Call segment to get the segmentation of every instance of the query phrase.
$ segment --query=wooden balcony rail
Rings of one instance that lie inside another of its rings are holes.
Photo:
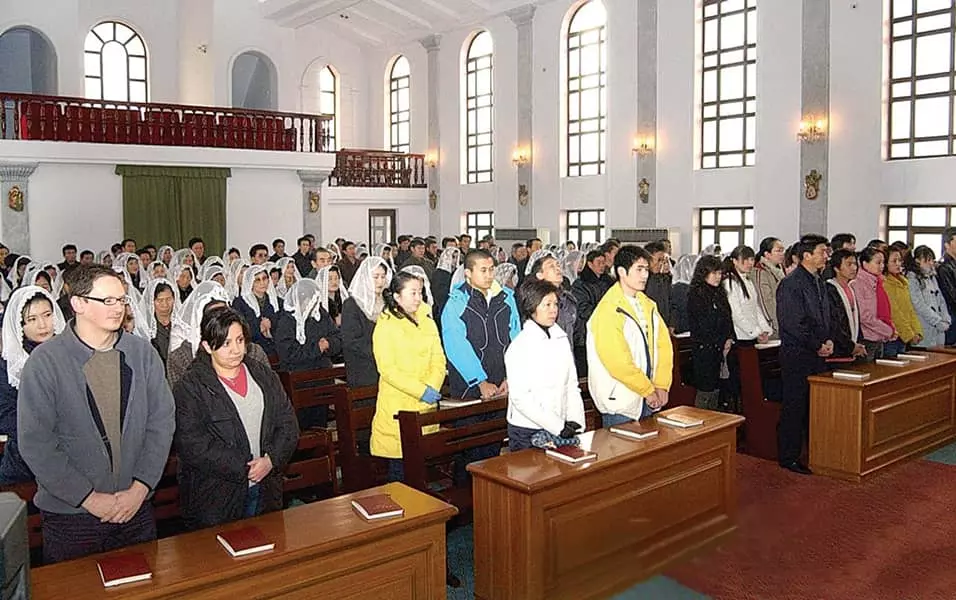
[[[34,140],[147,145],[212,147],[300,152],[328,152],[331,115],[285,113],[229,108],[149,103],[103,101],[78,98],[19,94],[0,92],[0,140]]]
[[[330,176],[330,187],[373,187],[396,188],[427,188],[424,154],[406,154],[379,150],[357,149],[344,149],[337,152],[335,168]]]

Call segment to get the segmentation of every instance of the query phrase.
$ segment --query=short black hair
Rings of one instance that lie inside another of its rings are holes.
[[[418,326],[415,316],[408,313],[402,308],[394,298],[394,294],[400,294],[408,282],[416,280],[422,283],[424,295],[424,282],[417,275],[404,271],[399,271],[391,280],[389,284],[383,291],[383,298],[385,309],[393,316],[400,319],[407,319]]]
[[[858,261],[861,265],[864,263],[868,263],[872,261],[876,255],[880,254],[886,257],[884,253],[879,249],[875,247],[869,245],[858,253]]]
[[[667,249],[663,242],[659,241],[652,241],[645,244],[644,249],[650,254],[654,254],[658,252],[665,252],[666,254]]]
[[[145,249],[155,251],[157,250],[156,246],[152,244],[148,244],[144,246]]]
[[[311,241],[308,237],[304,236],[303,236],[297,239],[297,245],[301,245],[304,242],[309,242],[310,246],[311,245]]]
[[[830,268],[835,271],[842,267],[843,262],[848,258],[852,258],[856,259],[856,254],[852,251],[841,248],[834,251],[830,258],[829,263]]]
[[[355,243],[351,241],[344,241],[341,246],[341,248],[343,252],[349,248],[350,247],[354,247]]]
[[[644,249],[639,246],[630,244],[621,246],[614,259],[614,273],[617,274],[619,268],[623,268],[627,272],[637,261],[642,259],[650,265],[651,255]]]
[[[62,247],[61,253],[65,256],[66,252],[71,250],[75,252],[77,251],[77,249],[76,245],[72,244],[67,244]]]
[[[590,250],[586,255],[586,263],[591,263],[605,255],[599,250]]]
[[[110,251],[110,252],[114,254],[119,252],[119,251],[123,249],[123,244],[119,243],[116,243],[111,246]]]
[[[227,255],[230,254],[237,254],[241,257],[241,252],[238,248],[234,247],[232,247],[227,251]]]
[[[488,251],[480,249],[472,249],[465,255],[464,264],[464,268],[467,270],[472,270],[476,262],[487,259],[493,261],[493,257]]]
[[[462,233],[459,237],[459,239],[467,238],[471,241],[472,237],[470,234],[466,233]]]
[[[142,255],[144,254],[148,256],[152,256],[151,255],[150,251],[146,248],[141,248],[136,251],[137,256],[138,255]]]
[[[559,291],[558,287],[551,283],[542,279],[535,277],[526,277],[517,290],[517,302],[519,314],[522,320],[530,319],[539,305],[549,294],[553,294],[557,295]]]
[[[949,227],[944,230],[942,234],[942,239],[944,244],[948,244],[956,235],[956,227]]]
[[[249,253],[250,258],[255,258],[256,253],[260,250],[265,251],[268,255],[268,248],[263,244],[259,243],[255,244],[250,248]]]
[[[425,242],[423,239],[419,238],[415,238],[411,241],[410,246],[410,248],[413,248],[421,246],[425,246]]]
[[[126,245],[127,242],[133,242],[135,246],[135,239],[131,238],[124,238],[119,244],[121,247]]]
[[[158,297],[161,292],[165,291],[169,291],[173,295],[175,300],[175,293],[170,285],[165,282],[157,284],[154,290],[153,299],[154,301]]]
[[[77,267],[71,271],[71,275],[70,296],[85,296],[89,295],[96,280],[105,277],[112,277],[125,284],[125,281],[121,275],[112,269],[103,265],[94,264],[87,266],[82,266]]]
[[[90,256],[95,258],[95,255],[93,251],[89,250],[85,250],[80,253],[80,257],[81,259],[85,257],[86,256]]]
[[[192,246],[198,243],[203,243],[205,246],[205,244],[204,240],[200,237],[192,237],[194,238],[190,238],[187,244],[187,248],[192,248]]]
[[[867,247],[874,247],[885,246],[889,245],[885,241],[881,239],[875,238],[876,239],[872,239],[867,243]]]
[[[448,247],[449,242],[453,242],[457,243],[459,239],[453,236],[447,236],[443,238],[442,239],[441,244],[443,248]]]
[[[534,242],[538,242],[540,243],[543,241],[539,238],[531,238],[526,241],[526,247],[529,248],[533,245]]]
[[[285,245],[285,241],[281,238],[277,238],[272,241],[272,246],[274,250],[279,243]]]
[[[314,243],[316,239],[315,235],[314,235],[310,233],[306,233],[303,237],[309,239],[310,243]]]
[[[405,234],[403,234],[398,236],[398,243],[400,243],[412,240],[412,236]]]
[[[317,247],[314,252],[311,253],[311,259],[313,260],[320,254],[327,254],[332,255],[332,252],[328,249],[323,247]]]
[[[802,264],[804,254],[813,254],[817,246],[822,245],[829,245],[829,240],[822,235],[814,234],[806,234],[800,238],[800,240],[796,245],[795,252],[797,252]]]
[[[250,334],[248,325],[243,317],[235,310],[227,306],[213,309],[204,313],[200,325],[201,341],[206,343],[214,351],[220,349],[225,343],[232,325],[239,324],[241,328],[243,337],[246,341],[250,341]]]
[[[855,245],[856,239],[854,235],[849,233],[838,233],[831,238],[830,245],[832,249],[836,250],[841,249],[845,244],[849,243]]]
[[[512,244],[512,249],[513,253],[516,250],[526,247],[524,243],[518,242]]]

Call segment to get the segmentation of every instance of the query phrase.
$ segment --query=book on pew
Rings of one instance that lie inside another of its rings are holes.
[[[482,399],[473,399],[469,398],[461,399],[443,398],[439,400],[439,408],[444,409],[461,408],[481,403]]]
[[[261,531],[256,527],[251,526],[243,528],[224,532],[217,535],[217,539],[222,546],[228,551],[231,556],[236,557],[272,550],[274,549],[275,543],[269,541]]]
[[[902,367],[907,366],[908,362],[906,360],[890,359],[876,359],[876,364],[885,366],[898,367]]]
[[[866,381],[871,377],[870,373],[848,370],[837,370],[832,372],[832,376],[836,379],[855,381]]]
[[[657,422],[680,428],[687,428],[699,426],[703,424],[703,420],[676,413],[670,413],[672,414],[660,415],[657,416]]]
[[[129,583],[148,580],[152,578],[151,569],[143,553],[124,553],[102,558],[97,560],[97,567],[104,587],[112,587]]]
[[[653,438],[658,435],[658,430],[649,427],[639,422],[631,422],[609,428],[610,432],[616,434],[633,439],[642,440]]]
[[[593,452],[585,450],[577,446],[568,445],[545,449],[546,455],[569,463],[577,463],[591,461],[597,459],[597,454]]]
[[[368,521],[394,517],[404,516],[404,508],[393,500],[388,494],[377,494],[353,499],[351,503],[356,512],[357,512]]]
[[[782,342],[779,340],[771,340],[765,343],[757,343],[753,346],[759,350],[780,347]]]
[[[897,359],[898,358],[910,361],[926,361],[928,358],[926,354],[910,353],[901,353],[897,355]]]

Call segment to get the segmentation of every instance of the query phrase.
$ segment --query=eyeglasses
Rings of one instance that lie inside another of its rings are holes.
[[[125,306],[130,304],[131,300],[129,296],[100,298],[86,295],[81,295],[79,297],[101,303],[107,306],[112,306],[119,304]]]

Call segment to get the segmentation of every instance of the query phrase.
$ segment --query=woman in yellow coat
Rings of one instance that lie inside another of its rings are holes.
[[[903,270],[903,258],[901,250],[890,247],[888,251],[884,287],[890,302],[892,320],[899,334],[898,339],[884,345],[884,353],[888,358],[905,351],[907,346],[919,345],[923,337],[922,327],[914,308],[909,290],[909,283]]]
[[[430,307],[422,301],[422,280],[408,272],[398,272],[384,292],[385,308],[377,322],[372,339],[373,352],[380,375],[376,410],[372,421],[371,454],[388,459],[388,481],[399,481],[403,480],[402,455],[399,425],[394,416],[400,411],[416,411],[423,412],[435,410],[440,396],[439,391],[445,378],[446,362],[437,327],[430,314]]]

